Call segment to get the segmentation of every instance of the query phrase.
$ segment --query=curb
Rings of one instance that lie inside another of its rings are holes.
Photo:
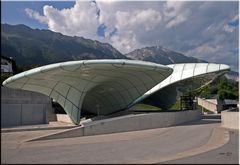
[[[1,133],[17,132],[28,131],[32,131],[47,130],[62,129],[67,129],[76,127],[78,126],[53,126],[55,127],[50,127],[34,128],[7,128],[1,129]]]

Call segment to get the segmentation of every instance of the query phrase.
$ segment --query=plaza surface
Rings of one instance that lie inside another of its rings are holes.
[[[220,127],[220,115],[216,114],[217,115],[206,115],[200,120],[176,126],[138,131],[127,132],[90,136],[86,136],[74,138],[68,138],[47,140],[31,141],[27,141],[30,139],[56,132],[58,131],[57,129],[28,131],[8,132],[2,133],[1,148],[1,163],[80,163],[164,163],[233,163],[238,164],[239,160],[238,140],[239,132],[237,131],[225,129]]]

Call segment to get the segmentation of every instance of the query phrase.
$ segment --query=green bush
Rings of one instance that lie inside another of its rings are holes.
[[[14,74],[11,73],[1,73],[1,86],[3,82],[4,81],[8,78]]]
[[[223,89],[222,89],[218,91],[218,98],[222,100],[225,99],[238,99],[238,97],[234,92]]]
[[[189,92],[192,96],[195,96],[205,98],[211,98],[216,97],[220,99],[238,99],[239,97],[239,89],[238,82],[234,82],[229,80],[224,77],[220,77],[210,84],[207,84],[209,85],[203,87]]]

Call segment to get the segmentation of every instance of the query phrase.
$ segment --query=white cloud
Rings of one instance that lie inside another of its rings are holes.
[[[239,20],[239,14],[236,14],[232,19],[231,21],[235,21]]]
[[[231,58],[229,65],[236,67],[236,55],[232,56],[228,51],[238,47],[238,28],[228,25],[229,21],[233,21],[238,19],[238,2],[207,2],[171,1],[161,2],[163,1],[109,1],[104,1],[88,2],[78,0],[73,7],[62,9],[58,9],[48,5],[43,7],[43,16],[37,12],[30,9],[25,10],[28,16],[42,23],[48,24],[50,30],[72,36],[81,36],[88,38],[110,43],[116,48],[123,53],[127,53],[135,49],[158,44],[169,49],[181,52],[187,55],[218,63],[225,63]],[[104,23],[104,36],[98,36],[97,31],[98,27]],[[99,15],[96,14],[100,11]]]
[[[43,16],[41,16],[38,12],[31,10],[33,9],[26,8],[25,11],[26,13],[29,17],[37,20],[41,23],[47,24],[48,22],[48,21],[47,17]]]
[[[231,20],[225,24],[223,28],[224,28],[225,31],[231,33],[235,30],[238,29],[238,26],[235,26],[229,25],[229,22],[234,22],[238,20],[239,18],[238,14],[236,15],[231,19],[233,20]]]
[[[227,33],[228,32],[232,33],[236,28],[232,26],[226,25],[224,25],[224,29]]]
[[[161,14],[158,12],[154,10],[150,9],[145,9],[147,10],[137,10],[130,12],[117,11],[115,15],[116,22],[115,25],[118,31],[117,35],[113,37],[110,39],[113,45],[119,49],[123,52],[126,53],[141,46],[142,45],[138,42],[136,37],[142,33],[148,33],[148,32],[153,30],[158,26],[161,21]]]
[[[111,38],[112,44],[114,47],[118,47],[117,48],[126,52],[128,52],[132,51],[132,48],[137,47],[138,47],[139,43],[137,42],[135,37],[131,34],[130,34],[126,37],[121,37],[118,35],[114,36]]]
[[[51,6],[45,5],[43,8],[43,12],[44,16],[39,16],[41,15],[37,12],[30,9],[25,9],[26,12],[30,17],[35,19],[42,23],[47,23],[50,30],[57,32],[61,32],[63,34],[71,36],[85,36],[89,38],[95,39],[98,38],[97,35],[97,27],[100,25],[97,14],[98,9],[95,4],[95,3],[76,1],[75,5],[72,8],[59,10],[58,9]]]
[[[169,28],[173,27],[174,26],[178,25],[178,24],[183,22],[186,21],[189,14],[188,10],[187,12],[186,10],[185,12],[180,14],[180,15],[175,16],[175,18],[174,18],[167,23],[166,27]]]
[[[201,57],[207,56],[204,58],[208,57],[208,60],[212,60],[210,59],[215,57],[213,56],[214,57],[209,57],[210,54],[213,54],[219,51],[222,47],[223,46],[219,45],[215,46],[214,44],[210,45],[209,43],[205,43],[205,44],[199,46],[193,49],[188,51],[188,52],[185,53],[188,54],[198,54],[203,56]]]
[[[136,10],[132,12],[127,12],[117,11],[115,15],[116,21],[116,28],[119,30],[134,30],[137,28],[143,28],[143,31],[148,31],[153,30],[156,25],[158,25],[161,20],[161,16],[159,12],[156,11],[151,9],[146,9],[148,10]]]
[[[164,5],[164,11],[165,21],[167,22],[166,27],[169,28],[173,27],[185,21],[186,21],[190,14],[190,9],[185,7],[188,3],[185,1],[181,1],[177,2],[175,1],[167,1]]]

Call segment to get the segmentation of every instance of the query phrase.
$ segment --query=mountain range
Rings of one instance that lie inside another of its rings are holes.
[[[166,64],[188,62],[205,62],[202,60],[191,57],[188,57],[180,53],[175,52],[164,48],[159,46],[148,47],[140,49],[135,50],[125,55],[122,54],[108,43],[102,43],[98,41],[94,40],[86,39],[82,37],[72,37],[63,35],[60,33],[53,32],[49,30],[45,30],[33,29],[25,25],[15,25],[1,24],[1,47],[2,45],[1,54],[7,57],[11,57],[16,60],[17,65],[44,65],[59,62],[71,60],[94,59],[131,59],[149,61],[158,63],[162,64]]]
[[[84,38],[82,37],[72,37],[63,35],[60,33],[53,32],[49,30],[32,29],[24,25],[15,25],[1,24],[1,55],[8,57],[12,57],[16,61],[17,65],[23,65],[27,66],[32,65],[39,65],[39,66],[48,64],[53,63],[73,60],[94,59],[125,59],[127,58],[109,44]]]
[[[154,46],[150,47],[147,47],[139,49],[137,49],[125,55],[128,57],[132,59],[147,61],[163,64],[164,65],[176,63],[193,63],[206,62],[208,61],[201,60],[193,57],[189,57],[177,52],[164,48],[160,46]]]
[[[169,64],[178,63],[189,63],[208,62],[203,60],[192,57],[186,56],[183,54],[158,46],[147,47],[135,50],[131,52],[124,55],[113,47],[113,46],[107,43],[102,43],[98,41],[75,36],[73,37],[64,35],[60,33],[55,32],[48,30],[33,29],[25,25],[17,25],[1,24],[1,56],[11,57],[15,60],[17,65],[22,66],[26,66],[30,67],[36,66],[40,66],[48,64],[60,62],[73,60],[94,59],[130,59],[148,61],[157,63],[165,65]]]

